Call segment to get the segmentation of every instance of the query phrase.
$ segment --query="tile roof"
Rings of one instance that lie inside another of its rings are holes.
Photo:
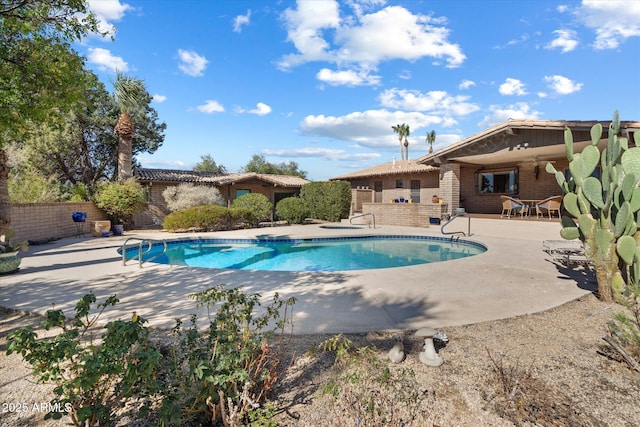
[[[380,176],[397,175],[411,173],[420,173],[434,171],[438,171],[437,167],[422,164],[418,164],[413,160],[403,161],[394,161],[386,163],[366,169],[343,175],[336,177],[330,178],[330,180],[345,180],[357,178],[362,178]]]
[[[237,183],[253,179],[260,180],[275,185],[285,187],[299,187],[311,181],[296,176],[284,175],[260,174],[251,172],[245,173],[225,173],[199,172],[183,170],[157,169],[139,168],[134,170],[134,176],[141,181],[152,182],[175,183],[208,183],[214,185],[224,185],[232,183]]]

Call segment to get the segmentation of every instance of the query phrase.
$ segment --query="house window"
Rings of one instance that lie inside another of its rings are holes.
[[[251,190],[247,189],[236,189],[235,193],[235,197],[236,199],[246,194],[250,194],[251,192]]]
[[[490,170],[478,172],[476,174],[476,193],[481,194],[516,194],[518,191],[518,169],[516,168],[510,169]]]
[[[400,189],[404,188],[404,180],[402,179],[396,179],[396,183],[395,187],[398,189]]]

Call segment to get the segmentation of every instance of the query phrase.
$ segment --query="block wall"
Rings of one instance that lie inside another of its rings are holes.
[[[392,203],[363,203],[363,213],[374,213],[376,224],[418,227],[429,227],[431,217],[437,218],[441,218],[443,214],[447,213],[447,206],[438,204],[428,203],[422,204],[404,203],[400,204]]]
[[[106,214],[95,206],[93,202],[85,202],[73,203],[62,202],[55,203],[11,204],[11,221],[9,228],[16,232],[15,239],[35,241],[75,236],[77,232],[76,224],[72,219],[72,212],[86,212],[87,216],[83,231],[89,234],[90,221],[107,220]]]

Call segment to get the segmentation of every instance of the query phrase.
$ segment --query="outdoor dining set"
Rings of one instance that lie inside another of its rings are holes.
[[[561,196],[552,196],[542,200],[535,200],[523,199],[504,195],[500,196],[502,203],[502,210],[501,217],[507,216],[508,219],[512,215],[520,215],[520,217],[529,216],[534,212],[537,218],[548,216],[551,220],[553,214],[557,214],[560,218],[560,210],[563,197]]]

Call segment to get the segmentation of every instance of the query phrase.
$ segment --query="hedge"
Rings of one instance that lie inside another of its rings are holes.
[[[310,210],[310,216],[315,219],[338,222],[343,218],[348,218],[351,202],[351,187],[349,182],[345,181],[328,181],[324,182],[314,182],[303,185],[301,189],[300,196],[306,203]]]

